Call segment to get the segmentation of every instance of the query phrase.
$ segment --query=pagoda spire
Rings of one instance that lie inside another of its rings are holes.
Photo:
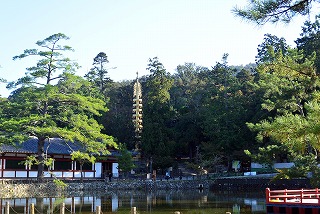
[[[137,76],[136,78],[136,82],[134,83],[133,92],[133,108],[132,121],[134,126],[135,132],[135,144],[136,150],[140,150],[141,140],[142,128],[143,130],[142,121],[142,87],[139,81],[138,72],[136,72]]]

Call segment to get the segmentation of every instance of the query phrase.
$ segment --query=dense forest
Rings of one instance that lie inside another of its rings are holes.
[[[158,57],[151,57],[146,65],[149,74],[138,78],[142,86],[143,114],[143,129],[141,141],[141,151],[143,159],[147,162],[152,159],[154,169],[164,169],[174,166],[179,162],[186,161],[209,172],[218,172],[228,170],[233,160],[239,160],[243,163],[254,161],[271,165],[275,161],[296,163],[294,168],[282,172],[281,176],[304,176],[310,169],[315,172],[320,144],[320,96],[319,92],[320,48],[320,17],[316,17],[315,22],[305,21],[300,37],[295,40],[296,47],[290,47],[283,38],[268,34],[257,48],[257,54],[255,64],[233,66],[228,64],[228,53],[223,54],[221,60],[209,68],[192,63],[178,64],[174,73],[168,72]],[[77,76],[75,71],[81,68],[63,54],[72,47],[59,45],[69,38],[60,32],[38,42],[39,49],[28,49],[13,59],[22,59],[35,56],[40,58],[36,65],[27,69],[26,75],[13,82],[6,82],[8,88],[15,89],[8,98],[0,98],[0,143],[10,143],[24,140],[30,136],[36,136],[39,140],[38,164],[43,165],[39,170],[40,176],[45,164],[45,155],[42,149],[44,140],[51,137],[59,137],[72,141],[82,142],[87,149],[85,154],[77,154],[77,158],[91,160],[86,154],[98,154],[107,153],[106,149],[115,148],[127,149],[133,152],[135,148],[134,129],[132,121],[133,84],[137,80],[116,82],[108,77],[108,55],[102,52],[93,57],[93,66],[84,77]]]
[[[314,23],[307,21],[302,28],[301,36],[295,40],[296,47],[290,47],[283,38],[268,34],[257,48],[256,62],[245,66],[233,66],[228,64],[228,54],[223,55],[221,61],[209,68],[190,63],[178,65],[175,72],[171,74],[166,70],[158,58],[151,58],[147,67],[151,74],[140,78],[143,90],[143,118],[142,151],[145,159],[153,158],[154,168],[165,168],[173,165],[177,161],[187,158],[198,166],[212,172],[230,169],[231,162],[238,159],[243,163],[250,161],[255,161],[271,165],[274,161],[283,162],[295,162],[298,169],[293,168],[291,173],[299,172],[299,176],[305,173],[314,165],[320,145],[318,138],[320,133],[318,128],[319,96],[318,90],[319,86],[318,72],[319,68],[319,60],[317,53],[319,49],[319,16]],[[109,91],[110,105],[104,121],[104,127],[108,127],[107,134],[114,136],[121,142],[126,142],[129,149],[134,149],[130,135],[130,114],[131,106],[130,100],[133,82],[113,83],[115,87]]]

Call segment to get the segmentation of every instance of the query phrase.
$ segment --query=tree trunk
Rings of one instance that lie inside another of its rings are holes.
[[[42,182],[44,178],[44,161],[45,157],[43,156],[45,156],[44,149],[45,138],[38,138],[37,152],[38,158],[39,163],[38,168],[37,180],[40,182]]]

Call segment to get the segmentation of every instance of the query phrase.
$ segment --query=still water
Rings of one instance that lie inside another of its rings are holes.
[[[173,214],[176,210],[183,214],[224,214],[227,212],[234,214],[254,214],[266,213],[265,200],[265,196],[264,192],[249,192],[241,191],[225,192],[201,191],[195,190],[193,191],[158,191],[154,192],[134,191],[127,191],[96,193],[84,196],[51,198],[27,198],[5,199],[0,199],[1,203],[1,213],[4,213],[4,207],[7,201],[10,205],[10,213],[29,213],[30,204],[34,204],[36,213],[59,213],[60,209],[61,203],[65,203],[65,213],[77,213],[87,214],[96,212],[96,207],[100,205],[102,213],[129,214],[132,207],[136,207],[139,214],[147,213],[154,214],[162,214],[169,213]]]

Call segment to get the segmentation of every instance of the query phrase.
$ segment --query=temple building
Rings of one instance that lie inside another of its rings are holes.
[[[20,144],[14,145],[2,145],[0,148],[0,179],[19,179],[23,178],[28,179],[37,178],[37,165],[30,166],[23,164],[27,157],[28,156],[37,154],[37,138],[30,138],[30,139]],[[45,169],[44,177],[47,178],[74,179],[80,179],[81,175],[81,172],[79,163],[71,158],[71,153],[74,151],[81,150],[81,148],[78,144],[69,142],[69,143],[59,138],[50,138],[45,141],[44,147],[46,152],[46,157],[54,159],[52,166],[49,168]],[[120,154],[115,150],[109,150],[111,154],[101,159],[97,159],[96,163],[87,163],[83,165],[82,171],[84,179],[94,179],[105,178],[105,173],[112,173],[114,177],[118,177],[118,168],[117,157]]]

